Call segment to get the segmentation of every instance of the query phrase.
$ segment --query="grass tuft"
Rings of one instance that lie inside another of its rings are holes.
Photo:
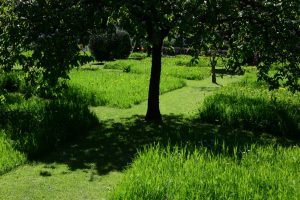
[[[242,82],[222,89],[205,99],[202,107],[200,110],[200,119],[210,123],[221,124],[227,126],[257,131],[265,131],[274,134],[300,137],[300,94],[298,93],[293,94],[282,88],[276,91],[269,91],[263,83],[256,82],[250,79],[246,77]]]
[[[8,139],[3,130],[1,131],[0,132],[0,175],[1,175],[14,168],[22,164],[24,164],[26,160],[26,156],[13,148],[13,142],[9,140]]]

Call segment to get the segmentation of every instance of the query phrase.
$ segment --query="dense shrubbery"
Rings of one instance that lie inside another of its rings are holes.
[[[300,137],[300,94],[292,94],[284,89],[280,89],[277,91],[270,91],[264,86],[258,86],[259,83],[249,82],[245,81],[230,87],[221,90],[215,94],[206,98],[200,112],[200,118],[205,121],[249,130],[265,131],[274,134],[287,135]]]
[[[89,43],[89,48],[92,54],[97,61],[104,61],[116,59],[126,59],[130,55],[131,49],[131,42],[129,34],[125,31],[116,31],[116,33],[105,33],[97,35],[92,36]]]
[[[132,47],[131,44],[131,42],[129,34],[125,31],[118,31],[114,34],[113,35],[113,40],[111,46],[112,44],[112,53],[115,59],[126,59],[130,55]]]
[[[141,60],[146,58],[147,56],[147,54],[142,52],[134,52],[129,55],[129,59],[137,60]]]

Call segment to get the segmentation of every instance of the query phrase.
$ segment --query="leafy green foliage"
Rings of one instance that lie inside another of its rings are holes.
[[[251,1],[240,1],[236,8],[238,12],[234,18],[234,23],[231,24],[232,37],[230,43],[230,56],[233,63],[239,63],[243,62],[244,58],[253,57],[255,54],[257,58],[259,72],[258,77],[260,80],[264,80],[268,82],[271,89],[276,89],[281,86],[285,86],[294,91],[300,90],[299,80],[300,78],[300,61],[299,46],[300,42],[299,15],[299,3],[295,0],[289,1],[270,0],[266,1],[259,1],[255,2]],[[270,72],[272,64],[278,63],[281,62],[273,73]]]
[[[75,0],[61,1],[56,0],[46,1],[19,1],[9,0],[2,3],[0,11],[0,22],[2,30],[0,41],[0,65],[5,71],[9,71],[14,65],[19,64],[27,75],[25,77],[28,85],[33,86],[37,92],[44,96],[52,96],[59,91],[64,82],[59,80],[59,78],[65,79],[68,78],[67,73],[71,68],[87,62],[91,59],[80,54],[79,43],[85,44],[89,29],[94,27],[94,23],[97,18],[93,13],[90,6],[84,2]],[[24,56],[23,52],[32,51],[31,55]]]
[[[112,60],[113,58],[113,56],[110,47],[111,41],[110,43],[111,37],[111,36],[106,33],[104,34],[97,35],[91,36],[91,37],[89,41],[89,49],[91,53],[96,60],[101,62],[107,60]]]
[[[129,55],[129,59],[140,60],[144,59],[148,56],[147,55],[146,53],[136,52],[134,52]]]
[[[115,34],[113,36],[113,40],[112,44],[113,48],[112,47],[114,58],[119,59],[127,59],[131,52],[132,47],[131,44],[130,36],[129,36],[128,32],[127,32],[123,30],[117,30]]]
[[[259,147],[255,145],[251,145],[240,152],[235,147],[232,157],[224,144],[222,148],[221,154],[217,154],[205,147],[200,147],[191,152],[186,148],[164,148],[158,145],[156,146],[151,146],[140,153],[132,164],[130,168],[125,171],[125,175],[110,196],[110,199],[134,200],[141,199],[147,200],[156,199],[169,199],[180,200],[184,199],[188,200],[193,199],[289,199],[296,199],[300,194],[298,189],[300,186],[300,182],[298,174],[299,169],[300,149],[298,146],[292,147],[273,146]],[[223,144],[216,143],[215,146]]]

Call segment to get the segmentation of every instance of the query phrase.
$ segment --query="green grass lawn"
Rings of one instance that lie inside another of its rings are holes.
[[[0,176],[0,185],[1,183],[0,192],[1,198],[8,200],[18,200],[23,199],[38,200],[42,199],[57,200],[66,200],[70,199],[77,200],[99,200],[106,199],[108,193],[118,182],[121,176],[121,172],[111,172],[105,176],[99,176],[96,170],[92,169],[78,170],[74,171],[70,170],[68,166],[63,164],[52,164],[35,163],[25,165],[17,169],[10,173]]]
[[[70,74],[70,83],[71,87],[76,88],[76,93],[82,96],[82,98],[88,99],[91,104],[95,106],[98,105],[122,108],[129,108],[134,105],[146,100],[148,96],[148,88],[150,76],[146,74],[137,74],[127,73],[116,71],[94,70],[88,70],[85,69],[81,70],[73,70]],[[160,90],[161,94],[183,87],[185,84],[184,80],[173,77],[167,76],[163,76],[161,81]]]

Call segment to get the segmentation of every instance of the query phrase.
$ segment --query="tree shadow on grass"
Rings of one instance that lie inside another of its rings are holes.
[[[100,175],[104,175],[112,171],[120,171],[126,168],[132,161],[139,150],[143,150],[144,146],[159,142],[162,145],[173,145],[194,147],[197,146],[204,146],[210,149],[215,153],[221,153],[222,144],[225,143],[231,153],[234,147],[238,147],[242,152],[248,146],[252,144],[258,144],[262,145],[269,144],[276,139],[276,144],[287,146],[293,145],[299,143],[296,141],[289,141],[283,138],[275,138],[266,134],[256,133],[241,130],[225,128],[220,126],[200,123],[195,120],[184,118],[186,117],[175,115],[164,116],[164,123],[154,123],[150,124],[144,121],[144,116],[134,116],[130,118],[122,119],[120,123],[111,120],[102,122],[88,135],[79,139],[75,142],[69,145],[63,147],[57,152],[49,156],[44,162],[49,163],[63,163],[68,165],[71,170],[82,169],[90,169],[92,164]]]

